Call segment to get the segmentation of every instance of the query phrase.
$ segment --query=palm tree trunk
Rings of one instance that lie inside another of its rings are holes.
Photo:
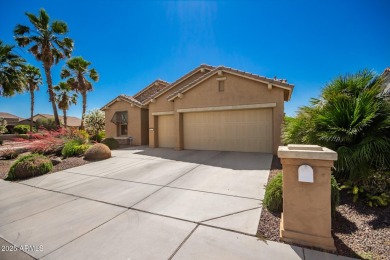
[[[34,131],[33,130],[33,122],[34,106],[34,87],[30,85],[29,88],[30,88],[31,104],[30,111],[31,109],[30,113],[31,111],[30,120],[30,132]]]
[[[83,101],[82,108],[82,116],[80,129],[83,130],[84,130],[84,119],[86,111],[87,95],[85,90],[83,90],[81,94],[82,94],[82,103]]]
[[[67,128],[67,120],[66,109],[63,109],[64,123],[65,128]]]
[[[52,85],[52,79],[51,75],[50,66],[46,65],[44,65],[44,68],[48,86],[49,97],[50,101],[52,104],[53,111],[55,122],[57,126],[60,126],[60,123],[57,109],[55,101],[55,96]]]

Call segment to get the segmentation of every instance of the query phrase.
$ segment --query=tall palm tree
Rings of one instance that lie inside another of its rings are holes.
[[[18,55],[13,52],[14,46],[5,44],[0,40],[0,96],[11,96],[18,92],[22,92],[24,87],[25,83],[21,69],[23,67],[25,60]]]
[[[62,69],[61,74],[61,78],[65,79],[68,78],[67,82],[72,88],[81,94],[82,98],[82,118],[81,122],[80,129],[84,129],[84,119],[86,111],[87,103],[87,92],[93,90],[93,87],[91,81],[97,82],[99,80],[99,76],[96,70],[88,68],[91,62],[85,60],[81,57],[75,57],[70,59],[66,62],[66,66]]]
[[[33,130],[33,123],[34,107],[35,99],[34,94],[35,90],[39,90],[39,85],[43,84],[42,83],[42,79],[40,71],[37,67],[31,65],[27,65],[23,68],[22,69],[22,73],[23,73],[27,83],[26,90],[30,92],[30,99],[31,103],[30,112],[30,132],[34,131]]]
[[[68,33],[68,28],[66,22],[54,20],[50,24],[50,18],[44,9],[40,9],[38,16],[30,13],[25,13],[33,26],[31,28],[24,25],[17,25],[14,30],[15,39],[20,47],[32,46],[27,50],[34,55],[36,59],[42,62],[46,77],[50,101],[52,105],[55,121],[58,126],[60,125],[52,83],[51,68],[61,60],[70,56],[73,49],[73,40],[64,36]]]
[[[64,123],[65,129],[67,126],[67,115],[66,111],[69,109],[70,105],[78,103],[77,102],[77,94],[73,93],[71,93],[72,90],[70,86],[65,82],[60,82],[57,86],[53,87],[56,92],[56,100],[58,104],[59,110],[60,108],[63,112],[64,119]]]

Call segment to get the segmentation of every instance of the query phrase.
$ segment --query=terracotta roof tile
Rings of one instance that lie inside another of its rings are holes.
[[[15,115],[5,112],[0,112],[0,118],[7,119],[5,118],[19,119],[19,117]]]
[[[204,69],[211,70],[215,69],[215,67],[210,65],[205,64],[201,64],[201,65],[192,70],[181,77],[172,83],[167,87],[163,90],[153,95],[147,100],[144,101],[146,101],[150,100],[159,96],[176,86],[177,84],[181,82],[186,78],[203,68]],[[147,101],[145,104],[148,103]]]
[[[73,127],[77,127],[81,125],[81,119],[77,117],[69,116],[67,116],[67,125]],[[33,122],[37,122],[35,121],[43,117],[49,119],[54,119],[54,115],[50,114],[44,114],[40,113],[33,116]],[[64,122],[64,118],[63,116],[59,116],[59,118],[62,124]],[[30,120],[30,118],[24,118],[19,121],[27,120]]]
[[[142,90],[133,96],[135,99],[142,103],[145,101],[150,99],[151,97],[152,96],[158,93],[166,88],[170,85],[168,82],[158,79]]]
[[[241,75],[250,77],[256,79],[261,80],[279,85],[293,89],[295,85],[289,84],[288,85],[287,80],[282,80],[267,78],[266,77],[235,69],[223,66],[218,66],[208,73],[204,74],[203,76],[198,78],[185,86],[184,86],[167,97],[169,99],[171,99],[181,93],[187,90],[201,81],[206,78],[216,73],[217,71],[222,70],[224,71],[236,73]]]
[[[129,101],[135,103],[137,105],[142,106],[142,103],[136,99],[132,96],[124,95],[126,94],[122,94],[118,97],[121,97],[128,100]]]

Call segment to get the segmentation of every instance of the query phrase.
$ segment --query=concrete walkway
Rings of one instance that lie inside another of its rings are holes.
[[[260,239],[255,236],[261,212],[261,200],[264,195],[264,185],[267,180],[272,159],[270,154],[203,151],[174,151],[170,149],[151,149],[143,147],[135,149],[127,149],[113,151],[113,158],[16,183],[0,181],[0,259],[263,259],[335,259],[343,257]],[[16,247],[25,251],[7,252]]]

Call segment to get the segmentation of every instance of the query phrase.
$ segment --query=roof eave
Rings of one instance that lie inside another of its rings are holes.
[[[227,70],[223,68],[218,67],[213,70],[208,73],[210,73],[209,75],[205,74],[205,77],[197,82],[191,86],[187,88],[186,89],[186,85],[183,90],[179,90],[173,93],[167,97],[167,101],[172,101],[178,97],[178,94],[182,94],[193,88],[199,84],[213,76],[219,72],[217,71],[222,71],[226,73],[228,73],[241,77],[248,78],[248,79],[267,84],[270,83],[274,86],[289,91],[288,99],[284,98],[285,101],[289,101],[291,98],[292,91],[294,87],[294,85],[284,83],[264,78],[265,79],[258,79],[251,77],[248,75],[241,75],[243,74],[232,72],[234,71]]]
[[[152,99],[153,99],[157,98],[165,93],[182,82],[188,78],[192,76],[201,70],[204,69],[211,71],[212,71],[214,67],[209,65],[202,64],[194,69],[189,73],[185,75],[178,80],[174,82],[165,89],[163,91],[159,92],[149,98],[148,102],[144,103],[145,105],[150,103]]]

